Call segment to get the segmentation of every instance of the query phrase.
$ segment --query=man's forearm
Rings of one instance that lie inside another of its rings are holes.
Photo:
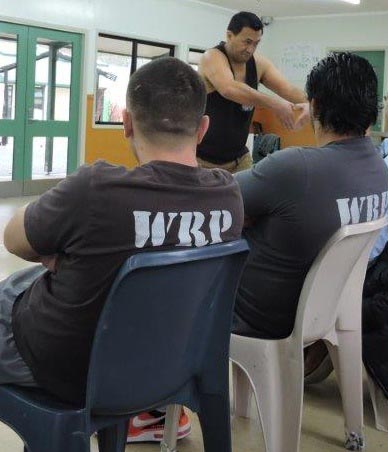
[[[10,253],[24,260],[31,262],[37,262],[37,263],[41,262],[41,257],[40,255],[33,252],[30,252],[26,250],[23,250],[19,248],[13,248],[9,246],[5,245],[5,247],[9,253]]]
[[[262,107],[272,109],[278,104],[280,100],[273,96],[265,94],[250,87],[244,83],[239,82],[235,82],[220,92],[221,95],[229,100],[245,105],[251,105],[257,107]]]
[[[40,262],[40,255],[32,247],[28,241],[24,226],[24,217],[27,206],[24,206],[18,210],[5,227],[4,234],[4,246],[10,253],[30,262]]]
[[[301,89],[295,86],[291,86],[287,91],[283,93],[282,97],[287,100],[291,102],[296,104],[299,103],[305,103],[307,102],[307,98],[305,92]]]
[[[247,105],[257,106],[271,109],[280,122],[285,128],[290,130],[295,129],[294,108],[294,104],[280,97],[268,95],[251,88],[244,83],[237,82],[229,84],[227,88],[220,92],[220,94],[232,101]]]

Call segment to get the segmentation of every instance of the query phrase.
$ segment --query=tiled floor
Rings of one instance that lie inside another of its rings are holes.
[[[328,379],[320,384],[306,388],[305,395],[301,445],[301,452],[337,452],[344,451],[343,444],[343,422],[339,392],[333,375]],[[256,417],[256,420],[237,418],[232,421],[233,448],[234,452],[264,452],[263,440],[257,421],[256,410],[252,409],[252,416]],[[16,199],[0,199],[0,280],[12,272],[29,264],[7,253],[3,246],[3,230],[6,223],[16,209],[33,198],[18,198]],[[365,403],[365,425],[366,445],[369,452],[388,451],[388,434],[375,430],[372,408],[367,392],[364,397]],[[0,423],[0,452],[23,452],[23,443],[14,432],[5,425]],[[203,451],[200,429],[196,416],[192,414],[193,433],[177,445],[180,452],[198,452]],[[146,452],[157,452],[160,448],[155,444],[127,445],[127,452],[133,451]],[[92,439],[92,451],[97,452],[97,447],[94,439]]]

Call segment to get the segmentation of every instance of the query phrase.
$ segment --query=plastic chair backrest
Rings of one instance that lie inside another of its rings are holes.
[[[359,297],[361,297],[363,283],[369,255],[380,229],[387,224],[387,218],[383,217],[375,221],[345,226],[338,230],[331,238],[315,259],[306,277],[300,296],[294,330],[294,334],[301,334],[306,344],[322,338],[333,328],[337,319],[345,287],[355,286],[359,288]]]
[[[184,388],[189,387],[194,393],[197,384],[208,385],[209,392],[217,387],[216,375],[217,361],[228,355],[232,313],[237,285],[248,251],[246,240],[231,242],[194,249],[143,253],[132,256],[125,263],[116,279],[100,317],[93,345],[88,377],[87,396],[87,406],[92,412],[117,413],[126,413],[144,410],[159,405]],[[215,373],[215,381],[200,378],[211,367]]]

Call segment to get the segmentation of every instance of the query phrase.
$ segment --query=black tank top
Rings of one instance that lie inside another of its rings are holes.
[[[197,149],[197,155],[202,159],[212,163],[219,164],[235,160],[245,154],[248,150],[245,145],[247,140],[250,125],[255,107],[249,106],[245,106],[227,99],[220,95],[216,90],[207,95],[207,104],[205,114],[210,116],[210,127],[203,140]],[[258,86],[258,80],[255,60],[252,56],[246,64],[246,78],[245,83],[256,90]],[[233,70],[225,49],[225,43],[221,42],[216,48],[222,52],[227,58],[232,71]]]

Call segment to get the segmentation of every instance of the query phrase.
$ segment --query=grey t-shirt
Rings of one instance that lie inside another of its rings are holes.
[[[239,188],[232,176],[224,170],[208,170],[169,162],[155,161],[129,171],[125,168],[98,162],[91,166],[84,166],[28,206],[25,215],[25,228],[27,237],[33,249],[42,255],[58,254],[56,273],[47,272],[32,285],[15,305],[13,313],[13,328],[17,346],[23,358],[31,369],[37,382],[47,390],[68,401],[80,402],[84,395],[90,350],[96,325],[110,287],[122,263],[133,254],[147,250],[176,249],[180,247],[198,247],[238,239],[241,234],[243,219],[243,207]]]
[[[235,310],[234,331],[240,334],[266,338],[277,338],[286,337],[292,332],[298,300],[305,277],[315,257],[333,233],[343,225],[373,220],[386,214],[388,199],[388,171],[381,157],[376,151],[370,139],[362,137],[333,142],[321,148],[290,148],[269,156],[250,169],[236,174],[236,178],[242,191],[246,216],[253,221],[253,225],[245,229],[245,235],[251,247],[251,253],[238,290]]]

